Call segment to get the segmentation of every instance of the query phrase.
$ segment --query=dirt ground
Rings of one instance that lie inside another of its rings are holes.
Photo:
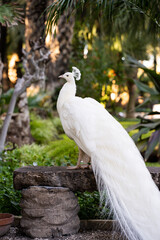
[[[65,236],[56,238],[45,238],[45,240],[82,240],[123,240],[123,238],[117,233],[116,232],[104,231],[99,230],[95,231],[91,230],[93,231],[87,231],[79,232],[78,234],[74,234],[69,236]],[[8,233],[2,237],[0,237],[1,240],[31,240],[31,238],[25,236],[20,232],[18,228],[14,227],[11,227]],[[43,238],[35,238],[35,240],[43,240]]]

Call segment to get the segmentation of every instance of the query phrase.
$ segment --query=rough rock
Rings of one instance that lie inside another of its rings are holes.
[[[14,188],[17,190],[21,190],[30,186],[43,186],[62,187],[69,188],[72,192],[79,191],[93,191],[97,189],[95,179],[92,170],[88,169],[69,170],[65,167],[44,167],[38,166],[34,167],[30,166],[32,167],[23,167],[18,169],[14,171],[13,182],[14,180]]]
[[[151,174],[152,178],[159,189],[160,191],[160,167],[148,167],[148,169]]]
[[[30,186],[42,186],[63,187],[68,188],[72,191],[74,192],[79,191],[92,191],[97,190],[97,188],[93,172],[91,169],[87,169],[69,170],[65,168],[67,167],[39,167],[41,166],[34,167],[30,166],[32,167],[26,167],[20,168],[14,171],[14,188],[17,190],[21,190]],[[148,167],[153,179],[160,190],[160,167]]]
[[[22,199],[20,205],[22,209],[22,218],[20,224],[22,228],[24,233],[28,236],[33,238],[38,237],[44,238],[61,236],[64,235],[77,233],[80,227],[80,221],[77,214],[78,214],[79,208],[78,202],[73,192],[66,188],[58,187],[34,186],[22,190]]]

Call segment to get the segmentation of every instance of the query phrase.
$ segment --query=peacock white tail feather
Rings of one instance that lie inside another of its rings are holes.
[[[109,160],[102,154],[98,152],[96,154],[100,156],[92,155],[92,166],[96,179],[98,187],[101,197],[102,201],[105,200],[105,205],[109,205],[114,214],[114,217],[117,221],[124,235],[130,240],[160,240],[160,230],[159,226],[160,216],[159,217],[160,209],[160,196],[159,192],[146,168],[141,169],[141,174],[138,170],[139,173],[135,175],[135,180],[130,171],[129,166],[124,178],[121,176],[122,172],[122,168],[119,168],[120,166],[114,169],[114,167],[106,162]],[[133,172],[136,171],[134,167]]]

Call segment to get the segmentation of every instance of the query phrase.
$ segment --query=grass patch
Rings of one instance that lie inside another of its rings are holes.
[[[153,163],[149,162],[146,162],[146,166],[149,167],[160,167],[160,163],[158,162]]]

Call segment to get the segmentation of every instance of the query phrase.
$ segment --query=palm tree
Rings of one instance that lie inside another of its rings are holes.
[[[151,43],[151,39],[156,39],[155,35],[156,31],[160,25],[159,23],[160,17],[159,15],[160,5],[157,0],[147,1],[129,1],[115,1],[117,0],[109,1],[105,0],[101,1],[91,1],[87,0],[85,1],[56,1],[51,5],[49,10],[48,25],[48,32],[50,29],[52,23],[56,22],[58,18],[63,12],[66,8],[70,7],[78,9],[78,14],[81,10],[81,18],[83,15],[83,21],[88,24],[93,26],[98,19],[100,19],[99,22],[103,23],[103,31],[106,35],[112,39],[118,38],[120,40],[123,53],[128,53],[140,60],[146,59],[146,47],[148,43]],[[127,110],[127,117],[134,117],[135,107],[136,91],[136,87],[132,78],[136,78],[136,74],[138,69],[132,69],[125,66],[125,70],[129,95],[129,100]],[[155,47],[158,42],[154,41]],[[84,15],[88,16],[84,20]],[[149,26],[152,25],[152,28]]]
[[[53,90],[57,87],[61,85],[61,83],[58,79],[58,76],[65,72],[67,69],[69,64],[69,60],[71,52],[71,45],[72,41],[74,24],[75,20],[74,16],[70,16],[71,12],[72,11],[65,11],[60,17],[57,23],[56,36],[54,31],[52,32],[50,41],[48,44],[48,46],[51,51],[51,61],[49,65],[48,66],[47,75],[48,85],[48,89]]]
[[[10,3],[6,2],[8,1],[2,0],[4,1],[0,1],[0,63],[2,60],[3,66],[3,77],[4,78],[0,79],[0,85],[2,85],[2,89],[5,91],[9,89],[10,83],[8,79],[8,66],[6,50],[6,44],[7,30],[8,28],[18,24],[18,23],[23,21],[23,13],[19,7],[19,5],[14,2],[10,1]],[[1,76],[2,74],[2,73],[0,74]],[[2,67],[1,70],[2,72]]]
[[[26,8],[25,27],[25,38],[26,50],[28,51],[30,50],[30,46],[29,42],[32,41],[36,41],[42,38],[44,43],[45,41],[45,14],[43,14],[44,10],[47,6],[47,0],[27,0],[26,3]]]
[[[47,22],[48,22],[47,27],[48,31],[52,29],[52,24],[55,23],[63,12],[69,8],[72,9],[78,9],[78,11],[83,11],[83,9],[89,9],[91,14],[93,14],[96,10],[102,16],[106,14],[106,11],[109,11],[109,15],[111,20],[113,20],[112,17],[119,16],[124,19],[128,14],[133,13],[133,14],[137,12],[146,16],[154,22],[157,26],[158,27],[160,27],[160,4],[158,0],[151,0],[153,1],[145,0],[139,0],[135,1],[133,0],[127,1],[111,0],[113,1],[103,0],[99,1],[93,0],[85,0],[81,1],[73,0],[72,1],[68,0],[68,1],[57,0],[52,3],[48,9],[49,14]]]

